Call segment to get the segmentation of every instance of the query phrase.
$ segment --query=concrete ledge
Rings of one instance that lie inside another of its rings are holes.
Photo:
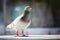
[[[0,39],[60,39],[60,35],[29,35],[29,37],[15,37],[15,35],[2,35],[1,34]]]
[[[48,35],[54,34],[55,35],[60,34],[60,28],[27,28],[29,29],[25,30],[25,34],[28,33],[28,35],[45,35],[50,34]],[[12,34],[10,35],[17,33],[15,31],[11,29],[7,29],[6,32],[8,35]]]

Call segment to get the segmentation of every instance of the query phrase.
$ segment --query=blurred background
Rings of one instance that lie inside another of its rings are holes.
[[[25,6],[30,6],[32,9],[30,13],[31,18],[30,16],[31,19],[31,23],[28,29],[26,30],[30,31],[27,33],[32,34],[60,34],[60,0],[0,0],[0,34],[5,34],[6,32],[6,31],[5,27],[9,24],[17,17],[22,14],[23,14]],[[8,32],[12,30],[7,30],[7,34],[11,33],[10,32]],[[32,30],[32,31],[31,32],[31,30]],[[36,31],[38,32],[35,32]]]

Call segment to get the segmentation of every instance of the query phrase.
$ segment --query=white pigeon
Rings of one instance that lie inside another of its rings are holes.
[[[26,6],[24,10],[24,14],[21,15],[16,18],[11,24],[7,25],[7,28],[14,29],[16,32],[16,36],[19,36],[18,31],[23,34],[21,35],[24,36],[25,36],[24,31],[26,29],[27,29],[31,22],[30,18],[29,13],[31,9],[29,6]]]

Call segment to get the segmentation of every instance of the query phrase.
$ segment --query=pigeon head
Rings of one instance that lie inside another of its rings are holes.
[[[31,7],[30,6],[26,6],[25,9],[25,11],[31,11]]]

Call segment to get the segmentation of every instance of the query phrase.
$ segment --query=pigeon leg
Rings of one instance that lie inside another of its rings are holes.
[[[18,32],[17,30],[15,38],[16,37],[20,36],[18,34]]]
[[[25,37],[29,37],[24,34],[24,31],[22,31],[22,36]]]

